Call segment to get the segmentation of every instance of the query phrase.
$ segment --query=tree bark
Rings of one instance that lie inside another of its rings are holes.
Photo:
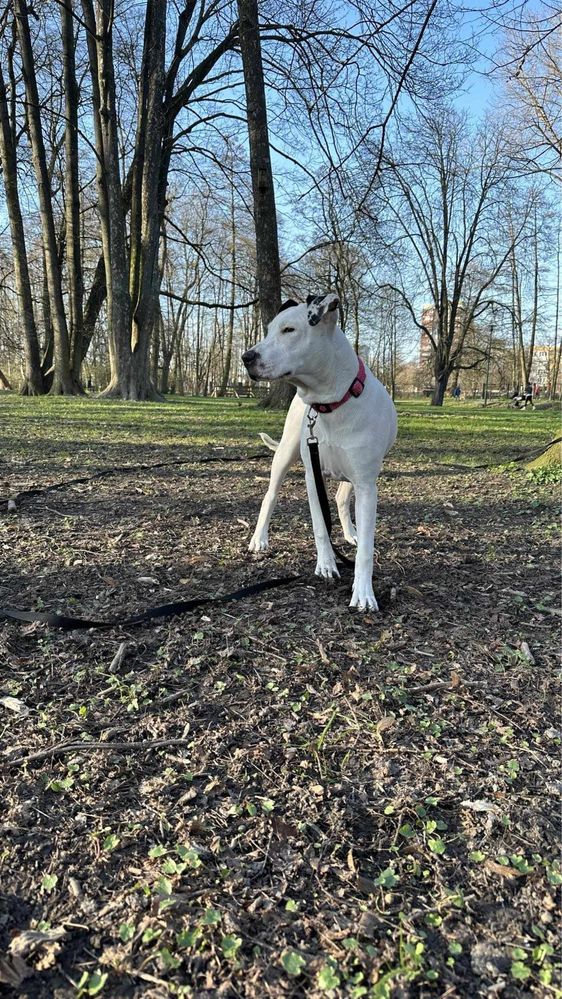
[[[62,288],[61,271],[58,255],[51,193],[41,124],[39,100],[26,0],[14,0],[17,34],[20,47],[26,96],[26,114],[29,127],[33,163],[38,189],[42,236],[46,265],[46,271],[54,335],[54,370],[51,394],[75,394],[76,388],[70,370],[69,342]]]
[[[262,327],[266,336],[268,324],[278,312],[281,304],[281,283],[276,208],[270,153],[266,101],[257,0],[238,0],[240,50],[242,59],[246,98],[246,107],[253,197],[258,289]],[[294,388],[278,381],[273,387],[263,406],[286,407],[294,393]]]
[[[130,336],[131,310],[128,280],[129,265],[127,247],[125,210],[119,163],[112,27],[113,21],[113,0],[97,0],[96,17],[94,13],[93,0],[82,0],[84,20],[86,25],[94,109],[93,115],[96,151],[96,170],[108,307],[110,371],[110,382],[101,395],[128,397],[131,360]]]
[[[44,388],[41,366],[39,344],[35,322],[26,244],[18,187],[16,153],[10,124],[6,89],[0,66],[0,157],[10,226],[12,247],[14,262],[14,271],[19,313],[22,325],[24,352],[24,383],[22,387],[22,394],[33,395],[43,394]]]
[[[73,14],[73,0],[66,0],[60,6],[63,59],[63,71],[65,106],[65,207],[69,316],[69,330],[72,374],[75,384],[80,384],[80,373],[84,354],[82,342],[83,330],[83,280],[80,233],[80,206],[78,152],[78,105],[79,95],[76,77]]]
[[[106,298],[105,262],[103,255],[98,260],[94,276],[86,302],[83,318],[83,326],[81,342],[82,350],[82,355],[81,364],[85,360],[95,329],[101,308]]]
[[[445,369],[437,370],[437,366],[436,364],[435,379],[435,383],[431,400],[431,406],[437,406],[441,407],[443,404],[448,382],[451,373]]]
[[[131,337],[132,359],[129,397],[140,399],[152,398],[157,394],[148,377],[148,360],[150,340],[157,311],[160,282],[158,259],[161,219],[163,218],[168,156],[163,172],[163,156],[165,72],[166,4],[160,0],[148,0],[146,8],[144,44],[139,93],[139,110],[132,189],[130,288],[132,308],[132,333]]]
[[[230,279],[231,283],[230,306],[226,344],[222,375],[220,387],[218,392],[219,396],[225,396],[230,376],[234,330],[234,325],[236,293],[237,260],[236,249],[236,224],[235,217],[234,184],[231,187],[231,201],[230,205],[231,213],[231,254]]]

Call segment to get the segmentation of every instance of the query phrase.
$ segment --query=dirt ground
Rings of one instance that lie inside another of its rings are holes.
[[[270,453],[254,461],[197,464],[197,456],[262,452],[257,445],[220,450],[184,443],[185,464],[115,475],[20,500],[17,515],[0,514],[0,606],[55,609],[102,619],[187,597],[225,591],[290,571],[304,575],[296,585],[137,628],[67,632],[0,620],[0,718],[1,814],[0,979],[7,997],[256,997],[516,997],[561,995],[557,961],[560,758],[557,486],[495,467],[510,456],[482,435],[467,436],[469,461],[441,461],[443,443],[411,432],[388,458],[380,483],[375,587],[382,614],[349,613],[350,574],[332,587],[316,579],[302,473],[291,472],[273,523],[270,552],[254,557],[245,551],[267,481]],[[0,495],[90,472],[97,467],[178,459],[178,445],[157,440],[141,446],[132,438],[107,448],[101,443],[56,463],[57,445],[28,441],[25,461],[7,449],[0,465]]]

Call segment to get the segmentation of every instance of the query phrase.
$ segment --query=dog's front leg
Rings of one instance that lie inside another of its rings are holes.
[[[256,552],[267,550],[268,545],[268,531],[271,518],[278,500],[279,492],[282,484],[292,463],[296,460],[299,450],[299,436],[294,436],[283,437],[273,458],[271,469],[269,486],[261,505],[260,512],[256,527],[249,545],[249,551]]]
[[[353,589],[350,607],[355,607],[361,610],[378,610],[378,605],[374,595],[372,582],[377,505],[377,489],[376,484],[363,484],[355,486],[355,507],[357,531],[357,550]]]
[[[306,462],[306,483],[317,553],[316,575],[326,578],[339,577],[335,557],[322,513],[313,472],[309,462]]]

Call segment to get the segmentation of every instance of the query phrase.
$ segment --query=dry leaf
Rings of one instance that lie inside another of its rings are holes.
[[[0,957],[0,984],[4,984],[17,989],[25,978],[33,974],[33,970],[19,957],[15,955],[9,958]]]
[[[11,955],[23,957],[33,953],[46,944],[52,944],[66,936],[66,930],[61,926],[52,929],[43,931],[35,930],[23,930],[16,934],[10,942],[8,949]]]
[[[0,705],[2,705],[6,708],[22,716],[29,714],[30,709],[25,705],[23,701],[9,695],[7,695],[0,698]]]
[[[519,871],[514,868],[500,864],[490,859],[484,861],[484,867],[491,872],[505,878],[512,879],[518,878],[523,876]]]
[[[501,817],[501,810],[494,804],[484,799],[478,799],[473,801],[469,800],[466,800],[461,803],[461,807],[469,809],[475,812],[484,812],[489,813],[497,817]]]
[[[391,728],[396,724],[396,718],[392,716],[384,716],[377,724],[376,729],[377,733],[381,735],[386,731]]]

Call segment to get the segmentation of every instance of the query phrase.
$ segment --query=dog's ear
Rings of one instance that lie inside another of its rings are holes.
[[[295,307],[299,305],[298,304],[297,302],[291,299],[289,299],[282,304],[279,310],[278,314],[289,308]]]
[[[339,303],[339,299],[337,295],[332,292],[322,296],[315,296],[309,295],[307,299],[309,325],[314,326],[318,324],[324,317],[329,317],[329,313],[333,313],[338,309]],[[331,316],[332,319],[335,323],[335,316]]]

